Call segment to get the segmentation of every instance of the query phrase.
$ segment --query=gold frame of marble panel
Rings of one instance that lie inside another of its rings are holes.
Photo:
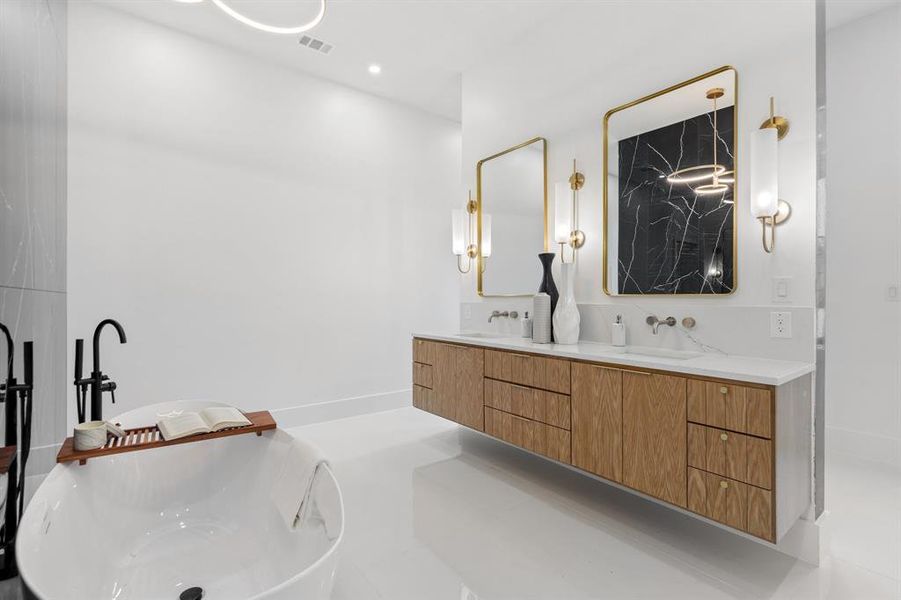
[[[538,142],[542,142],[543,165],[543,189],[544,233],[544,251],[548,253],[548,170],[547,166],[548,160],[548,141],[543,137],[535,137],[522,143],[477,161],[476,170],[476,182],[477,192],[476,196],[477,210],[477,237],[479,249],[477,259],[478,268],[477,273],[477,292],[480,297],[528,297],[538,292],[527,292],[516,294],[485,294],[483,288],[483,278],[484,272],[483,257],[481,252],[482,232],[482,209],[483,205],[482,198],[482,166],[487,162]]]
[[[603,136],[602,231],[604,242],[603,246],[602,271],[603,290],[606,295],[613,297],[654,297],[687,298],[694,297],[710,299],[733,295],[738,289],[738,197],[739,171],[738,167],[739,143],[738,115],[739,111],[739,74],[737,69],[729,64],[718,68],[609,110],[604,116],[603,127]],[[732,242],[733,250],[732,261],[733,283],[731,291],[719,294],[707,293],[663,294],[622,293],[612,294],[608,287],[608,238],[607,233],[608,221],[608,139],[609,119],[616,113],[719,74],[731,70],[734,74],[733,148],[733,168],[734,174],[733,193],[733,237]]]

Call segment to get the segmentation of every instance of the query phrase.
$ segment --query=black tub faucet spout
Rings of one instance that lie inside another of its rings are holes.
[[[117,387],[115,382],[109,381],[109,377],[102,373],[100,365],[100,335],[105,326],[112,325],[117,331],[120,343],[124,344],[128,341],[123,327],[114,319],[105,319],[99,323],[94,332],[93,339],[93,368],[89,381],[91,388],[91,420],[102,420],[102,399],[104,391],[111,393],[113,403],[115,403],[115,391]]]

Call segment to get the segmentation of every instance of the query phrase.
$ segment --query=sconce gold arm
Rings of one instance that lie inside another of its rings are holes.
[[[777,140],[780,141],[786,137],[790,128],[790,124],[787,118],[775,114],[774,97],[770,96],[770,117],[760,125],[760,129],[769,128],[775,128],[777,131]]]
[[[468,200],[466,206],[466,210],[468,214],[468,224],[467,226],[471,243],[466,246],[465,255],[468,259],[466,270],[462,266],[462,260],[464,255],[457,255],[457,269],[462,274],[468,274],[471,270],[472,262],[478,255],[478,246],[471,241],[476,239],[477,232],[474,226],[474,218],[478,209],[477,201],[472,198],[472,193],[470,189]]]
[[[762,241],[763,247],[766,253],[773,253],[775,248],[775,233],[777,225],[784,223],[791,215],[791,206],[786,200],[778,199],[778,206],[776,214],[770,217],[759,217],[762,225]],[[759,129],[774,128],[777,132],[777,140],[780,141],[786,137],[790,128],[790,124],[787,118],[775,114],[775,101],[773,96],[770,97],[770,117],[760,125]],[[769,242],[767,240],[767,229],[770,229]]]
[[[465,270],[463,268],[461,263],[462,255],[457,255],[457,267],[458,271],[462,274],[468,274],[471,270],[472,259],[467,260],[467,266]]]
[[[758,217],[762,225],[762,241],[765,252],[772,253],[775,248],[775,232],[776,228],[775,217]],[[768,244],[767,240],[767,230],[770,229],[770,240]]]
[[[561,263],[565,263],[564,246],[569,245],[572,250],[572,259],[570,262],[575,263],[577,256],[577,250],[583,247],[585,240],[585,234],[579,227],[579,214],[578,191],[581,190],[585,182],[585,177],[583,173],[577,171],[575,158],[573,161],[573,170],[571,175],[568,180],[572,191],[572,208],[571,213],[572,217],[571,230],[568,242],[560,242],[561,249],[560,254]]]

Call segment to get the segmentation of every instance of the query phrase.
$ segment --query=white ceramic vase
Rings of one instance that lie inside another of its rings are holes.
[[[573,263],[566,263],[561,265],[562,291],[553,315],[553,331],[555,342],[561,344],[575,344],[579,342],[580,324],[580,314],[574,296],[574,290]]]

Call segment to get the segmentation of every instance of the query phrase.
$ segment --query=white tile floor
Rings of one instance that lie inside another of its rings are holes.
[[[348,530],[334,600],[498,600],[621,598],[811,598],[864,599],[901,598],[901,475],[838,455],[830,456],[826,489],[833,533],[830,556],[819,570],[765,547],[611,487],[412,408],[294,428],[291,432],[317,442],[329,454],[345,495]]]

